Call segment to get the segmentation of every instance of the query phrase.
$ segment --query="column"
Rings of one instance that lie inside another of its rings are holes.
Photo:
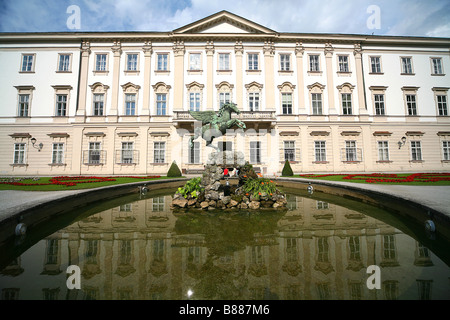
[[[301,120],[306,120],[307,110],[306,112],[305,103],[304,87],[303,68],[303,61],[304,47],[303,47],[301,42],[297,42],[296,45],[295,50],[297,74],[298,101],[298,113],[304,117],[304,118],[306,118]]]
[[[86,102],[87,92],[88,74],[89,60],[89,56],[91,52],[90,47],[90,42],[83,42],[81,46],[81,58],[80,71],[79,69],[80,75],[80,79],[78,91],[79,91],[78,96],[78,104],[76,112],[76,122],[84,122],[86,114]]]
[[[144,76],[143,99],[143,103],[142,116],[146,116],[151,114],[150,109],[150,96],[151,74],[151,59],[153,51],[152,49],[152,45],[151,41],[146,41],[143,46],[144,56]]]
[[[242,69],[243,63],[243,57],[244,49],[242,43],[242,41],[236,41],[235,48],[236,70],[236,100],[234,101],[238,106],[239,110],[244,110],[245,108],[244,104],[243,89],[243,67]]]
[[[359,112],[360,116],[363,115],[368,116],[367,107],[365,101],[365,92],[363,76],[362,57],[362,52],[361,45],[358,43],[354,45],[354,52],[356,70],[357,82],[358,102],[359,108]]]
[[[265,103],[267,111],[275,111],[275,93],[274,91],[275,87],[274,82],[274,61],[275,49],[273,41],[266,41],[263,48],[264,56],[264,63],[265,71],[264,69],[265,77],[265,98],[266,102]]]
[[[205,47],[207,58],[207,74],[206,95],[207,96],[206,103],[206,110],[213,110],[214,85],[213,82],[213,64],[214,50],[214,46],[213,41],[207,41],[206,47]]]
[[[184,61],[185,47],[183,41],[175,41],[173,46],[174,60],[174,111],[183,111],[184,81]]]
[[[337,116],[338,113],[335,107],[334,92],[333,70],[332,65],[333,52],[334,50],[331,44],[332,43],[327,43],[326,42],[324,51],[325,55],[326,63],[326,69],[328,93],[328,97],[329,115]]]
[[[113,72],[112,87],[111,104],[111,108],[108,114],[108,121],[112,120],[113,121],[117,122],[118,112],[118,105],[119,87],[120,65],[120,60],[122,52],[121,47],[120,41],[115,41],[111,49],[113,52]]]

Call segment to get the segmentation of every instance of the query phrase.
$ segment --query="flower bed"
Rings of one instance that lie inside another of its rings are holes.
[[[68,187],[75,186],[78,184],[87,183],[93,183],[111,181],[118,181],[115,179],[120,178],[145,179],[152,179],[161,177],[159,176],[144,176],[146,177],[138,176],[131,176],[109,177],[87,176],[59,176],[57,177],[53,177],[49,179],[49,182],[45,183],[25,183],[16,181],[14,180],[23,180],[28,178],[22,178],[18,179],[18,178],[11,179],[15,181],[2,181],[1,180],[0,184],[5,184],[19,186],[33,186],[56,185],[64,185]],[[36,181],[35,179],[32,180]]]
[[[416,182],[427,183],[443,181],[450,181],[450,173],[416,173],[405,176],[400,176],[396,174],[390,174],[375,173],[371,174],[306,174],[302,174],[298,177],[307,178],[317,178],[336,177],[340,177],[344,180],[361,180],[367,183],[407,183]]]

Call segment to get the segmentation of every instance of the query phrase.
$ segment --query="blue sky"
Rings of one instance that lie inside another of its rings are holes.
[[[220,11],[226,10],[258,23],[279,32],[365,34],[415,36],[450,37],[450,0],[363,0],[359,1],[347,0],[329,0],[324,2],[316,0],[239,0],[235,1],[199,0],[46,0],[0,0],[0,32],[63,32],[86,31],[170,31]],[[72,5],[80,7],[80,29],[69,29],[67,22],[73,12],[67,13],[67,8]],[[379,15],[370,8],[379,8]]]

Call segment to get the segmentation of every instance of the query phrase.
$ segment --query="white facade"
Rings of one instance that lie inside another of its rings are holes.
[[[165,174],[173,160],[185,171],[200,170],[212,150],[199,138],[195,150],[189,150],[188,141],[195,124],[188,112],[192,108],[218,111],[222,100],[232,101],[243,111],[238,117],[246,124],[247,130],[216,139],[213,144],[229,141],[233,150],[243,151],[249,161],[266,175],[280,174],[286,159],[290,161],[294,172],[348,172],[447,171],[450,166],[450,123],[448,93],[450,86],[450,75],[446,73],[450,67],[449,38],[431,38],[279,33],[224,11],[167,33],[111,33],[1,34],[0,39],[0,67],[3,71],[0,80],[0,141],[5,155],[0,161],[0,175],[109,174]],[[20,99],[29,99],[27,113],[23,115],[24,102]],[[61,56],[68,56],[68,65],[61,61]]]

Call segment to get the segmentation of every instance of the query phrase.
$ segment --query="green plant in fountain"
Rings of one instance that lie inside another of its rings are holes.
[[[261,196],[265,197],[264,196],[270,197],[278,191],[274,182],[271,180],[267,178],[259,178],[254,179],[247,179],[244,184],[243,187],[243,191],[244,191],[246,195],[251,195],[258,200]]]
[[[203,189],[200,185],[201,181],[201,177],[195,177],[197,178],[193,178],[186,182],[186,183],[183,187],[179,187],[177,191],[179,193],[185,198],[187,198],[190,196],[193,198],[197,198],[203,190]]]

